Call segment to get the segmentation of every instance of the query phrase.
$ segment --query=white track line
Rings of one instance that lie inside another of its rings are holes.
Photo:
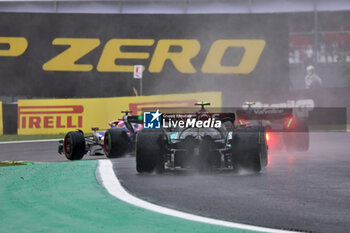
[[[28,143],[43,142],[48,142],[57,141],[57,142],[61,139],[45,139],[41,140],[31,140],[15,141],[8,141],[0,142],[0,144],[11,144],[24,143]]]
[[[114,172],[112,162],[109,160],[99,160],[98,171],[103,185],[110,194],[123,201],[128,203],[145,209],[163,214],[172,216],[188,220],[210,224],[228,227],[255,231],[275,233],[290,233],[295,231],[288,231],[262,227],[254,226],[231,222],[209,218],[195,215],[171,209],[153,204],[140,199],[128,193],[121,185],[119,181]]]

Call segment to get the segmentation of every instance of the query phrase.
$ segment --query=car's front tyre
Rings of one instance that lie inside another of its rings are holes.
[[[72,160],[78,160],[82,159],[85,153],[85,141],[84,134],[81,132],[76,131],[72,131],[67,133],[64,139],[63,144],[63,151],[67,159]]]

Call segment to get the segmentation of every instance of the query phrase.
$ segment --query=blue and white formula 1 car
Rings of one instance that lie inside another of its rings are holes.
[[[110,128],[105,131],[98,131],[100,128],[91,128],[95,132],[90,136],[85,136],[82,130],[68,132],[63,140],[58,141],[58,153],[63,154],[70,160],[81,160],[85,154],[89,152],[90,156],[106,155],[109,158],[113,158],[120,157],[130,152],[134,151],[136,135],[142,128],[142,124],[135,122],[135,116],[129,115],[130,111],[121,111],[125,114],[122,119],[109,122]]]

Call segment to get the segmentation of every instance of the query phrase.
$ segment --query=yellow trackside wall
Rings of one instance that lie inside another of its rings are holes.
[[[197,93],[160,95],[128,97],[98,98],[74,99],[51,99],[29,100],[18,100],[18,135],[55,134],[65,133],[72,130],[81,129],[85,132],[92,132],[91,127],[97,127],[104,130],[108,128],[108,122],[119,119],[124,115],[120,111],[127,110],[133,110],[133,115],[142,113],[142,108],[150,108],[155,107],[159,108],[184,107],[193,107],[193,104],[198,101],[204,101],[211,102],[211,107],[221,107],[221,92],[201,92]]]
[[[3,116],[2,107],[2,103],[0,100],[0,135],[3,135]]]

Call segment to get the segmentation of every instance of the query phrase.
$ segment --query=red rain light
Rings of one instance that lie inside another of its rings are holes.
[[[294,118],[293,117],[289,117],[286,121],[286,128],[289,129],[293,127],[294,123]]]
[[[239,125],[245,125],[246,123],[247,122],[243,119],[238,119],[237,121]]]

